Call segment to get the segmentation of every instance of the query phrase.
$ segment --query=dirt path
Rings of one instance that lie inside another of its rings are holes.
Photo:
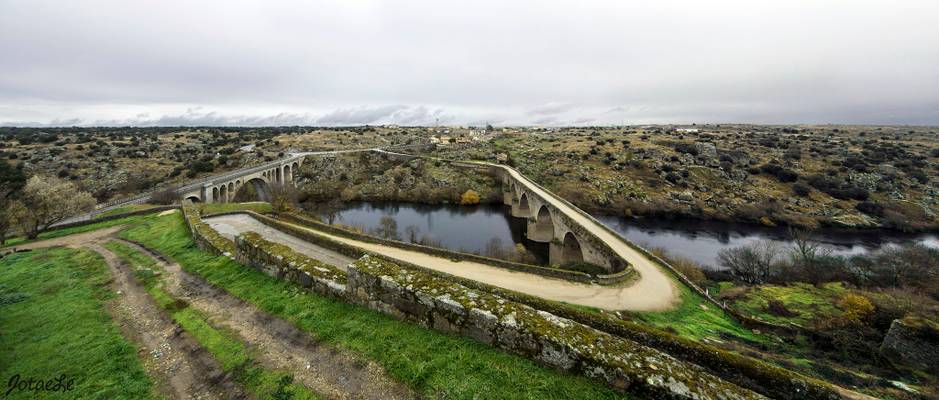
[[[131,242],[120,241],[153,257],[167,274],[164,280],[167,289],[173,296],[184,300],[197,309],[210,316],[211,322],[227,328],[238,334],[250,348],[256,348],[260,362],[269,367],[293,372],[295,381],[303,384],[324,397],[338,399],[402,399],[415,397],[406,387],[393,381],[379,365],[331,347],[321,346],[307,334],[285,321],[261,312],[251,305],[206,282],[183,271],[179,265],[171,262],[143,247]]]
[[[297,227],[339,242],[351,245],[396,259],[412,263],[427,268],[548,299],[612,310],[656,310],[661,304],[655,300],[649,301],[645,293],[635,291],[635,285],[619,287],[580,283],[546,277],[539,275],[509,270],[471,261],[456,261],[419,252],[390,246],[365,242],[329,234],[306,227],[292,224]],[[317,251],[316,246],[274,229],[246,214],[234,214],[207,218],[204,221],[219,229],[232,232],[256,231],[269,240],[285,244],[297,251],[312,256]]]
[[[243,390],[224,373],[214,358],[155,304],[144,288],[137,284],[129,267],[110,251],[96,243],[86,243],[86,247],[100,254],[105,260],[114,279],[113,284],[118,294],[110,306],[111,312],[125,336],[139,345],[144,368],[153,379],[160,394],[173,399],[242,399],[247,398]]]
[[[34,249],[61,246],[70,247],[74,248],[83,246],[94,241],[111,236],[118,231],[124,228],[124,226],[119,225],[87,232],[68,235],[55,238],[42,240],[6,247],[1,250],[5,251],[9,250]]]

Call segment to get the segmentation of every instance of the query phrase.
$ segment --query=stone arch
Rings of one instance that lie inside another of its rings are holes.
[[[238,189],[233,198],[239,201],[251,201],[253,200],[271,202],[272,196],[270,186],[266,180],[257,176],[247,181]]]
[[[187,197],[186,196],[185,200],[188,200],[194,203],[198,203],[202,201],[201,200],[198,196],[192,195]]]
[[[527,193],[522,193],[519,199],[519,213],[524,216],[528,216],[532,214],[531,213],[529,201]]]
[[[562,244],[562,260],[561,264],[564,264],[574,262],[583,262],[583,254],[580,243],[572,232],[567,232],[564,236]]]
[[[285,165],[283,169],[283,174],[284,182],[288,182],[292,181],[291,166],[289,165]]]
[[[229,182],[227,186],[228,186],[227,191],[228,197],[227,195],[226,201],[231,201],[234,196],[235,190],[235,186],[233,182]]]
[[[299,164],[298,162],[294,162],[291,167],[291,170],[294,176],[299,176]]]
[[[227,185],[223,184],[220,188],[219,193],[219,202],[225,203],[228,199],[227,198],[228,191],[227,189]]]
[[[554,236],[554,232],[555,228],[551,213],[547,206],[543,205],[537,210],[539,211],[535,215],[535,222],[533,238],[531,239],[546,240],[551,240]]]
[[[212,192],[212,202],[218,202],[219,200],[219,188],[217,187],[213,187]]]
[[[278,183],[283,183],[282,172],[280,168],[276,168],[278,169],[275,169],[275,182]]]

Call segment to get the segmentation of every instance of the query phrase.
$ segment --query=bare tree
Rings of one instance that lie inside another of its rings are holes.
[[[150,200],[153,204],[168,205],[173,204],[179,200],[178,187],[176,186],[170,186],[163,189],[152,194]]]
[[[773,273],[781,254],[781,250],[778,244],[768,241],[761,241],[748,245],[719,251],[718,261],[721,266],[729,269],[734,276],[743,281],[752,284],[761,284],[767,282]]]
[[[270,187],[271,202],[273,210],[276,212],[289,212],[297,208],[299,195],[296,190],[292,185],[280,183],[272,183]]]
[[[54,177],[45,177],[37,175],[28,180],[19,200],[12,202],[9,209],[13,221],[28,238],[35,239],[41,231],[56,223],[81,213],[91,211],[96,203],[91,194],[79,190],[73,183]]]
[[[823,248],[820,243],[811,239],[811,235],[808,231],[796,229],[790,229],[790,233],[793,243],[793,248],[791,252],[794,266],[801,274],[803,279],[813,284],[817,285],[825,281],[827,276],[832,275],[834,271],[827,270],[829,266],[822,260],[831,255],[831,250]]]

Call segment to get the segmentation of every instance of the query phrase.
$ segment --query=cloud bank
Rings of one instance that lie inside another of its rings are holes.
[[[494,1],[458,2],[419,0],[387,1],[368,0],[284,1],[90,1],[8,0],[0,3],[0,125],[346,125],[392,123],[407,125],[458,124],[602,124],[720,122],[939,124],[939,2],[923,0],[824,2],[806,0],[626,1]]]

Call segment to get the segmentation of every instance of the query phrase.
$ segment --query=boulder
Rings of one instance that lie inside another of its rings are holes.
[[[934,372],[939,372],[939,324],[924,319],[907,317],[901,320],[894,320],[883,341],[880,348],[881,354],[896,364],[902,365],[916,369]]]

